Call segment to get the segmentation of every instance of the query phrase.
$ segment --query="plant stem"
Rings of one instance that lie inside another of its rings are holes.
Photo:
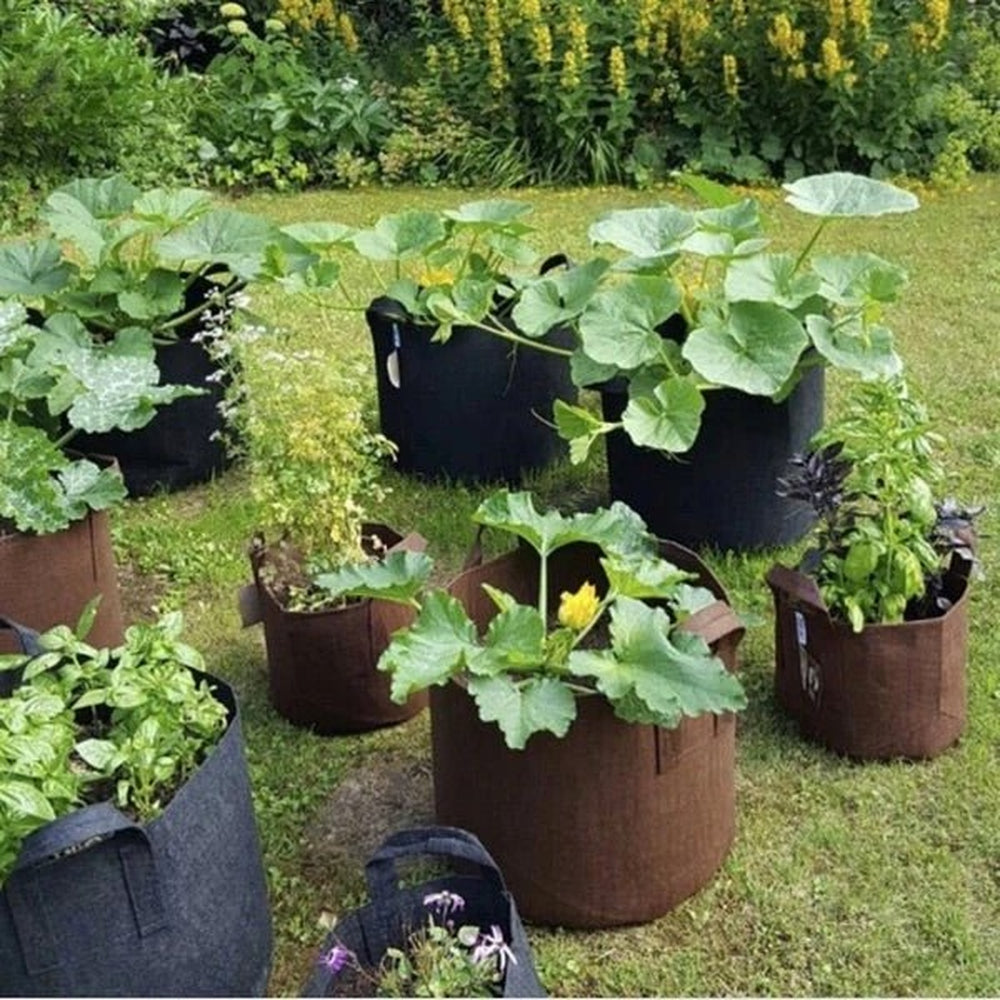
[[[822,219],[815,231],[795,262],[792,273],[794,275],[807,258],[822,232],[830,220],[828,219]]]
[[[539,611],[543,625],[547,630],[548,626],[548,595],[547,588],[548,584],[547,563],[547,554],[539,553],[540,557],[539,582]]]
[[[596,612],[588,625],[578,633],[574,639],[573,648],[575,648],[592,630],[604,615],[604,613],[618,595],[614,590],[609,589],[609,592],[601,602]]]
[[[488,325],[481,322],[472,322],[468,325],[514,343],[523,345],[529,348],[564,357],[571,357],[574,352],[565,348],[561,348],[518,335],[503,327]]]

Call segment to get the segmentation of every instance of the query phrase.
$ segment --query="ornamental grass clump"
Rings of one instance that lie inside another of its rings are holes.
[[[375,597],[409,604],[418,611],[413,625],[397,633],[377,666],[391,675],[392,699],[401,703],[415,692],[456,680],[466,687],[484,721],[497,722],[510,749],[522,749],[533,734],[544,731],[564,737],[577,714],[578,697],[604,697],[621,720],[674,728],[687,716],[737,711],[747,704],[741,684],[711,652],[704,639],[678,627],[694,612],[716,600],[710,591],[690,584],[692,576],[658,556],[656,543],[637,514],[621,503],[593,512],[564,516],[553,510],[539,514],[529,493],[498,493],[485,500],[474,516],[475,522],[518,538],[538,553],[538,594],[535,604],[521,603],[503,590],[483,584],[498,611],[482,637],[460,601],[445,590],[424,590],[433,564],[429,558],[408,553],[392,553],[381,565],[322,576],[318,582],[333,593]],[[558,607],[549,607],[549,559],[557,550],[581,541],[600,548],[604,582],[582,581],[576,591],[562,593]]]

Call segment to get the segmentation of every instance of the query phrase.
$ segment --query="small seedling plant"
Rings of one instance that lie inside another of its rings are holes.
[[[973,562],[975,538],[973,521],[983,508],[965,507],[950,499],[935,504],[934,494],[944,475],[933,454],[936,439],[925,407],[912,397],[902,378],[856,383],[844,416],[817,435],[812,452],[793,459],[791,473],[779,482],[779,495],[808,503],[818,516],[813,548],[806,555],[801,568],[815,577],[831,614],[847,622],[858,633],[868,624],[891,623],[934,616],[949,608],[942,580],[952,554]]]
[[[500,927],[493,924],[487,931],[474,924],[461,923],[461,914],[465,907],[465,899],[457,893],[443,890],[428,895],[422,900],[427,914],[424,925],[408,934],[404,947],[388,947],[378,969],[365,971],[351,950],[337,943],[319,959],[322,966],[335,975],[351,973],[370,984],[372,994],[381,997],[491,997],[501,995],[507,968],[517,960]]]
[[[226,707],[214,697],[208,683],[191,672],[204,668],[200,654],[181,640],[183,622],[179,613],[168,614],[155,624],[130,626],[121,648],[97,650],[82,639],[93,623],[96,604],[87,609],[75,631],[60,625],[38,636],[39,655],[0,655],[0,672],[20,671],[20,678],[9,697],[0,698],[0,886],[12,871],[25,838],[42,826],[88,803],[108,800],[140,822],[159,816],[175,792],[223,735],[229,718]]]
[[[377,667],[391,674],[391,697],[401,704],[415,692],[455,680],[465,684],[482,720],[497,723],[510,749],[522,749],[533,734],[544,731],[563,737],[576,717],[578,697],[603,696],[622,720],[674,728],[684,717],[741,710],[747,702],[742,688],[700,636],[679,628],[689,615],[715,599],[709,590],[691,585],[691,575],[658,556],[656,542],[639,516],[621,502],[594,512],[565,516],[554,510],[539,513],[529,492],[498,492],[484,502],[473,517],[479,524],[511,535],[530,545],[539,557],[538,602],[525,605],[497,587],[483,585],[498,611],[481,637],[462,604],[445,590],[423,591],[434,563],[427,555],[405,552],[391,554],[381,563],[319,576],[316,583],[333,593],[375,597],[407,603],[418,611],[413,625],[396,633]],[[548,559],[562,547],[580,542],[598,545],[607,587],[601,594],[593,581],[583,580],[576,591],[562,593],[558,607],[549,608]],[[607,627],[607,648],[593,648],[587,639],[603,621]]]

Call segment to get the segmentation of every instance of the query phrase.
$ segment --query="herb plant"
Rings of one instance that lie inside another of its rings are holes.
[[[0,885],[17,861],[21,843],[31,832],[85,804],[108,799],[143,822],[162,812],[172,794],[191,774],[226,729],[227,712],[204,680],[196,680],[190,669],[203,669],[201,656],[181,640],[183,622],[179,613],[168,614],[154,625],[134,625],[127,630],[123,647],[98,650],[83,641],[97,605],[90,605],[75,631],[59,625],[38,637],[41,654],[0,656],[0,671],[22,671],[10,697],[0,698]]]
[[[410,604],[419,612],[413,625],[396,633],[377,668],[392,674],[391,697],[400,704],[416,691],[458,680],[465,684],[483,720],[497,722],[509,747],[520,750],[534,733],[547,731],[563,737],[577,714],[577,696],[603,696],[622,720],[676,727],[683,717],[740,710],[747,704],[740,682],[713,656],[703,638],[678,628],[689,614],[713,600],[711,593],[689,583],[690,575],[658,556],[655,541],[640,518],[624,504],[566,517],[555,511],[537,512],[530,494],[501,492],[485,500],[473,517],[479,524],[506,532],[531,546],[539,556],[538,600],[535,605],[522,604],[500,589],[484,586],[499,611],[482,637],[460,602],[444,590],[423,591],[433,563],[425,554],[392,553],[378,567],[361,567],[321,576],[315,582],[332,593],[376,597]],[[548,560],[560,547],[584,541],[600,547],[607,589],[600,595],[593,581],[581,581],[577,591],[563,593],[558,608],[549,608]],[[606,620],[609,637],[607,648],[586,648],[583,641]]]
[[[817,435],[812,453],[794,458],[790,474],[779,482],[779,495],[808,503],[818,514],[814,548],[806,556],[802,567],[814,575],[831,614],[847,621],[856,633],[869,623],[889,623],[941,613],[948,605],[942,586],[943,574],[952,552],[971,560],[975,541],[972,521],[982,508],[964,508],[952,500],[935,505],[934,494],[943,474],[933,455],[934,438],[925,406],[912,398],[903,379],[858,382],[844,417]]]
[[[370,972],[362,970],[354,953],[338,942],[319,961],[332,973],[340,975],[352,972],[371,982],[373,995],[381,997],[489,997],[501,995],[507,966],[518,962],[498,925],[485,930],[473,924],[460,924],[457,918],[465,907],[465,899],[457,893],[443,890],[428,895],[422,900],[428,914],[425,924],[408,935],[405,946],[388,948],[378,969]]]

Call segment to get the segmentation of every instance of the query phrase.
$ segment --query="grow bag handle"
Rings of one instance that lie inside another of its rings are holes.
[[[573,262],[564,252],[558,252],[551,255],[543,261],[539,268],[539,274],[544,275],[558,267],[565,267],[569,268],[574,266]]]
[[[797,571],[781,565],[776,565],[770,569],[765,578],[768,585],[776,597],[779,596],[828,616],[828,609],[813,578]]]
[[[460,828],[443,826],[410,828],[392,835],[384,841],[365,866],[365,875],[372,901],[376,904],[390,902],[398,890],[398,877],[395,865],[397,859],[430,855],[469,862],[477,866],[482,874],[497,892],[506,893],[506,887],[501,873],[494,860],[479,840],[472,834]]]
[[[107,802],[100,802],[74,811],[49,823],[25,838],[14,869],[4,887],[28,974],[34,976],[59,968],[63,960],[57,937],[46,916],[42,886],[35,874],[58,860],[55,856],[88,846],[88,842],[119,834],[118,855],[139,937],[144,938],[168,926],[151,844],[144,828],[131,820]]]
[[[716,600],[692,614],[679,625],[682,630],[695,634],[703,638],[710,647],[726,637],[735,637],[737,643],[742,640],[746,630],[743,622],[725,601]]]

